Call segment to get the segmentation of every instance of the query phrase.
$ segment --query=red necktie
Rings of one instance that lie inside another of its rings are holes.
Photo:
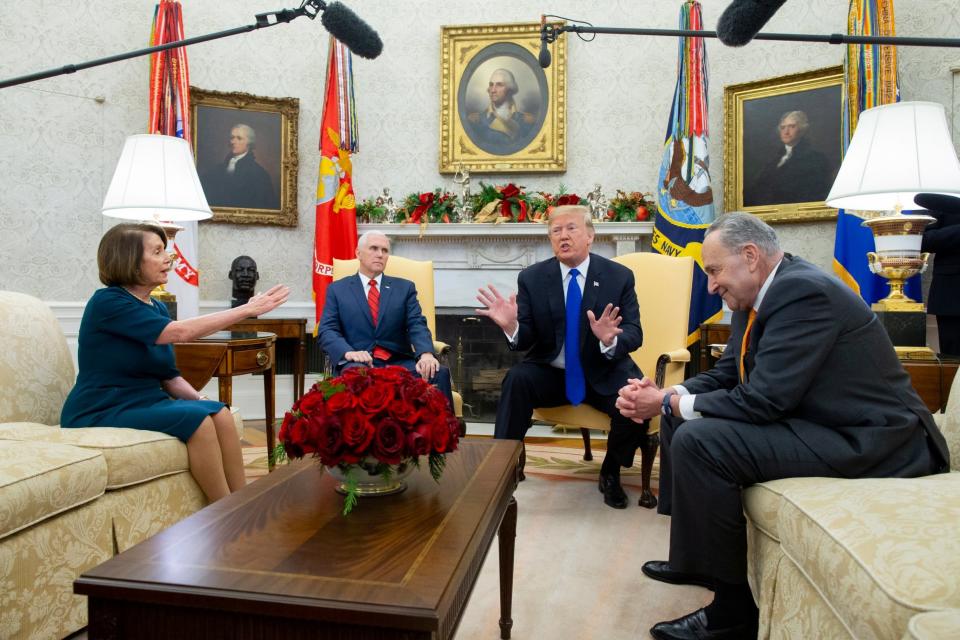
[[[368,302],[373,320],[374,327],[376,326],[379,312],[379,302],[380,296],[376,280],[372,279],[369,281]],[[379,360],[388,361],[392,354],[386,349],[379,346],[375,346],[372,354],[374,358]]]
[[[379,300],[380,296],[376,280],[372,279],[369,282],[369,289],[367,298],[374,326],[378,325],[377,324],[379,308]]]
[[[745,361],[745,357],[749,342],[751,332],[756,316],[756,311],[751,308],[742,341],[740,353],[739,367],[740,379],[741,383],[746,382]]]

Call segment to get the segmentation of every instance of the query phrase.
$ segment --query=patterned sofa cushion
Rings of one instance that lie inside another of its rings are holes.
[[[54,443],[0,440],[0,539],[62,512],[96,499],[105,493],[107,470],[103,454],[98,451]]]
[[[807,576],[856,637],[889,637],[891,629],[906,629],[912,615],[925,611],[960,607],[960,519],[960,474],[951,473],[913,479],[876,479],[838,480],[814,486],[792,488],[784,494],[778,523],[782,552]]]
[[[780,536],[778,530],[778,517],[783,496],[787,492],[796,488],[814,488],[825,483],[837,482],[832,478],[808,477],[775,480],[750,486],[743,491],[742,499],[745,514],[752,521],[754,525],[775,540],[780,541]]]
[[[177,438],[162,433],[135,429],[106,427],[74,428],[65,429],[27,423],[13,423],[0,426],[0,439],[54,442],[101,451],[106,461],[108,490],[139,484],[157,478],[188,470],[188,458],[186,448]]]
[[[952,640],[960,637],[960,609],[922,613],[911,618],[902,640]]]
[[[0,291],[0,334],[4,339],[4,354],[0,361],[0,422],[28,421],[52,425],[58,423],[61,407],[74,382],[74,371],[72,359],[58,322],[46,304],[36,298],[16,292]]]

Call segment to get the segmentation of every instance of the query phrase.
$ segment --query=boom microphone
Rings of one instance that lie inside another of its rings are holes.
[[[724,11],[717,22],[717,36],[723,44],[736,47],[745,45],[755,37],[761,29],[785,2],[785,0],[734,0]]]
[[[548,49],[545,15],[541,15],[541,25],[540,29],[541,45],[540,51],[538,56],[538,60],[541,67],[545,69],[549,67],[551,63],[551,55]]]
[[[383,44],[377,32],[351,10],[339,2],[333,2],[326,5],[321,18],[321,23],[328,32],[349,48],[351,52],[363,58],[372,59],[380,55],[383,48]]]

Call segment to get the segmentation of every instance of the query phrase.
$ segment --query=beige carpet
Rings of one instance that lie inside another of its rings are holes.
[[[512,639],[518,640],[630,640],[649,637],[648,628],[658,621],[676,618],[708,603],[713,595],[704,588],[665,585],[645,578],[639,569],[646,560],[667,558],[669,519],[636,505],[639,494],[639,455],[634,469],[624,471],[623,480],[632,504],[625,511],[605,507],[595,482],[604,451],[594,451],[595,460],[587,464],[580,459],[582,449],[533,444],[527,446],[527,479],[517,488],[518,522],[515,556]],[[494,540],[464,613],[456,637],[460,640],[498,640],[499,603],[498,542]],[[265,447],[245,447],[244,454],[250,481],[266,473]]]

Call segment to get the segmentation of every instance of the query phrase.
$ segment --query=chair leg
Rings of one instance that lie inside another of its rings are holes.
[[[458,434],[460,438],[464,438],[466,435],[466,425],[465,421],[463,417],[457,417],[458,425]]]
[[[647,434],[644,442],[641,446],[641,469],[642,491],[638,504],[642,507],[649,508],[654,508],[657,504],[657,499],[653,494],[650,488],[653,463],[655,459],[659,445],[659,434]]]
[[[584,444],[584,450],[583,461],[593,461],[589,429],[583,428],[580,429]]]
[[[525,476],[524,469],[526,460],[525,443],[521,440],[521,451],[518,466],[518,481],[525,481]]]

